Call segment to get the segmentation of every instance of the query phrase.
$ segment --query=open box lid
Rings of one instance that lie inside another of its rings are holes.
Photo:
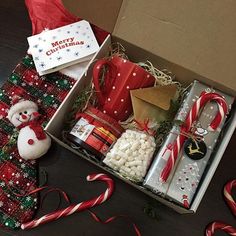
[[[140,0],[102,0],[96,1],[88,0],[84,1],[74,0],[64,0],[65,6],[74,13],[87,20],[111,32],[116,36],[147,50],[163,58],[193,71],[218,83],[222,84],[226,87],[236,91],[236,77],[235,73],[236,53],[235,38],[236,40],[236,1],[207,0],[203,1],[195,1],[183,0],[179,1],[165,0],[148,0],[144,1]]]

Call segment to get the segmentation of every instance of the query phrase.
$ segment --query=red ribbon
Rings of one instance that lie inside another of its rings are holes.
[[[48,188],[50,188],[46,192],[42,198],[41,203],[40,202],[41,207],[40,207],[42,210],[43,203],[48,194],[52,192],[58,192],[64,199],[68,204],[72,204],[71,203],[67,194],[62,190],[58,188],[52,188],[48,186],[44,186],[35,189],[27,193],[23,194],[18,194],[13,192],[13,194],[17,196],[18,197],[24,197],[39,192]],[[104,221],[99,218],[95,213],[90,210],[88,210],[92,217],[95,221],[103,224],[107,224],[117,219],[118,218],[124,218],[130,222],[131,222],[137,236],[141,236],[140,230],[139,230],[137,226],[129,217],[125,215],[121,215],[113,216],[105,220]],[[58,205],[57,209],[59,208],[61,201],[61,197]]]
[[[64,191],[59,188],[54,188],[47,186],[42,186],[44,187],[40,187],[33,190],[29,192],[23,194],[19,194],[12,191],[15,196],[19,197],[23,197],[31,195],[39,192],[43,190],[48,189],[43,196],[40,204],[40,205],[42,209],[43,203],[48,194],[52,192],[58,192],[65,200],[69,205],[70,203],[70,201],[68,196]],[[57,208],[57,209],[59,208],[61,201],[61,197]],[[10,188],[9,185],[8,187]]]
[[[138,129],[141,131],[143,131],[152,136],[154,136],[155,132],[156,131],[152,131],[149,127],[149,120],[148,118],[143,122],[139,122],[138,120],[134,120],[134,122],[138,125]]]
[[[121,215],[113,216],[104,221],[99,218],[95,213],[90,210],[87,211],[90,213],[94,220],[98,222],[103,224],[107,224],[117,219],[118,218],[124,218],[131,222],[135,231],[135,232],[137,236],[141,236],[141,234],[138,228],[135,223],[133,223],[131,219],[127,216],[125,215]]]
[[[40,203],[40,207],[42,210],[43,206],[42,208],[45,199],[49,193],[54,192],[58,192],[58,193],[60,197],[58,205],[56,209],[54,210],[56,210],[60,207],[61,201],[61,195],[67,203],[70,204],[70,201],[68,196],[64,191],[59,188],[54,188],[47,186],[40,187],[33,190],[29,192],[22,194],[15,193],[10,187],[10,186],[7,185],[8,188],[15,196],[20,197],[25,197],[39,192],[43,190],[48,189],[43,196]]]

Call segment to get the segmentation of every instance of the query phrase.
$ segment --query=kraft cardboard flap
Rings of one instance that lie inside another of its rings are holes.
[[[124,0],[101,0],[97,1],[91,0],[62,0],[63,3],[66,8],[72,13],[83,19],[84,19],[96,25],[109,32],[112,32],[116,22],[122,2]]]
[[[236,55],[235,38],[236,40],[236,1],[230,1],[214,0],[195,1],[183,0],[179,1],[165,0],[148,0],[144,1],[140,0],[124,0],[117,21],[113,34],[116,36],[147,50],[161,57],[179,65],[189,69],[213,81],[224,85],[236,91],[235,69]]]
[[[176,85],[166,85],[168,86],[163,86],[147,88],[134,90],[130,91],[131,95],[131,97],[134,97],[142,100],[151,104],[167,111],[170,107],[170,103],[173,98],[175,97],[176,91]]]
[[[169,61],[179,65],[209,79],[217,84],[222,84],[225,88],[236,91],[235,69],[236,55],[235,39],[236,37],[236,1],[230,1],[214,0],[195,1],[183,0],[179,1],[167,0],[148,0],[144,1],[140,0],[102,0],[98,1],[88,0],[63,0],[65,7],[73,13],[110,32],[114,35],[131,43],[155,54]]]
[[[135,119],[139,121],[143,122],[147,119],[151,121],[158,122],[171,119],[173,114],[170,112],[171,100],[175,98],[177,90],[177,89],[176,85],[166,85],[168,86],[163,86],[147,88],[139,89],[130,91],[131,97],[134,116]]]

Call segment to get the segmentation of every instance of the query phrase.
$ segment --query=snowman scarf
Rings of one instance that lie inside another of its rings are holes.
[[[22,124],[17,127],[19,129],[21,129],[27,126],[29,126],[29,128],[33,130],[38,140],[42,140],[46,139],[46,135],[44,131],[44,130],[40,124],[38,120],[31,120],[33,121],[29,121]]]
[[[40,77],[35,69],[31,55],[26,55],[16,67],[6,82],[0,89],[0,174],[0,227],[4,227],[10,229],[16,229],[20,228],[21,224],[25,222],[30,221],[33,217],[37,208],[38,198],[37,192],[38,184],[37,162],[35,160],[27,161],[21,158],[18,151],[16,143],[18,132],[16,128],[11,124],[7,118],[7,112],[11,106],[11,101],[14,95],[34,102],[38,105],[40,112],[43,116],[42,122],[42,126],[46,125],[62,102],[75,83],[74,79],[58,72]],[[53,0],[49,1],[41,0],[26,0],[25,2],[28,9],[33,28],[33,34],[39,33],[46,28],[51,29],[75,22],[81,19],[70,14],[63,6],[60,0]],[[44,139],[45,135],[42,128],[34,122],[29,122],[28,124],[35,134],[38,139]],[[100,44],[108,34],[93,25],[94,32]],[[17,127],[22,129],[24,125]]]

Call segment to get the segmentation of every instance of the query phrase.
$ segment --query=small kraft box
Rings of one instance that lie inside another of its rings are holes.
[[[172,193],[170,192],[169,199],[163,198],[146,187],[139,185],[120,176],[103,165],[72,148],[62,141],[62,133],[66,121],[67,115],[79,94],[90,84],[92,77],[92,69],[96,60],[106,56],[111,44],[118,42],[122,44],[126,49],[126,53],[132,61],[136,62],[150,60],[154,66],[160,69],[166,69],[172,72],[177,80],[185,87],[189,86],[196,80],[210,88],[214,88],[216,90],[233,97],[236,95],[235,69],[236,54],[234,50],[235,46],[235,41],[233,34],[235,27],[234,11],[235,7],[235,2],[229,2],[226,4],[219,0],[214,1],[214,4],[209,0],[203,2],[183,0],[180,5],[178,1],[173,1],[149,0],[145,1],[137,0],[102,0],[95,2],[91,0],[83,1],[75,0],[63,1],[63,3],[70,11],[84,19],[110,32],[112,36],[107,37],[94,57],[86,72],[78,81],[46,127],[46,130],[51,137],[64,147],[78,154],[78,158],[83,158],[116,176],[125,182],[155,199],[181,213],[192,213],[196,212],[234,131],[236,126],[236,113],[235,106],[233,105],[221,139],[217,145],[217,149],[196,193],[191,201],[191,205],[187,208],[180,204],[182,199],[178,202],[172,201]],[[185,165],[175,173],[179,173],[184,170]],[[176,189],[171,187],[170,189],[175,195]]]

